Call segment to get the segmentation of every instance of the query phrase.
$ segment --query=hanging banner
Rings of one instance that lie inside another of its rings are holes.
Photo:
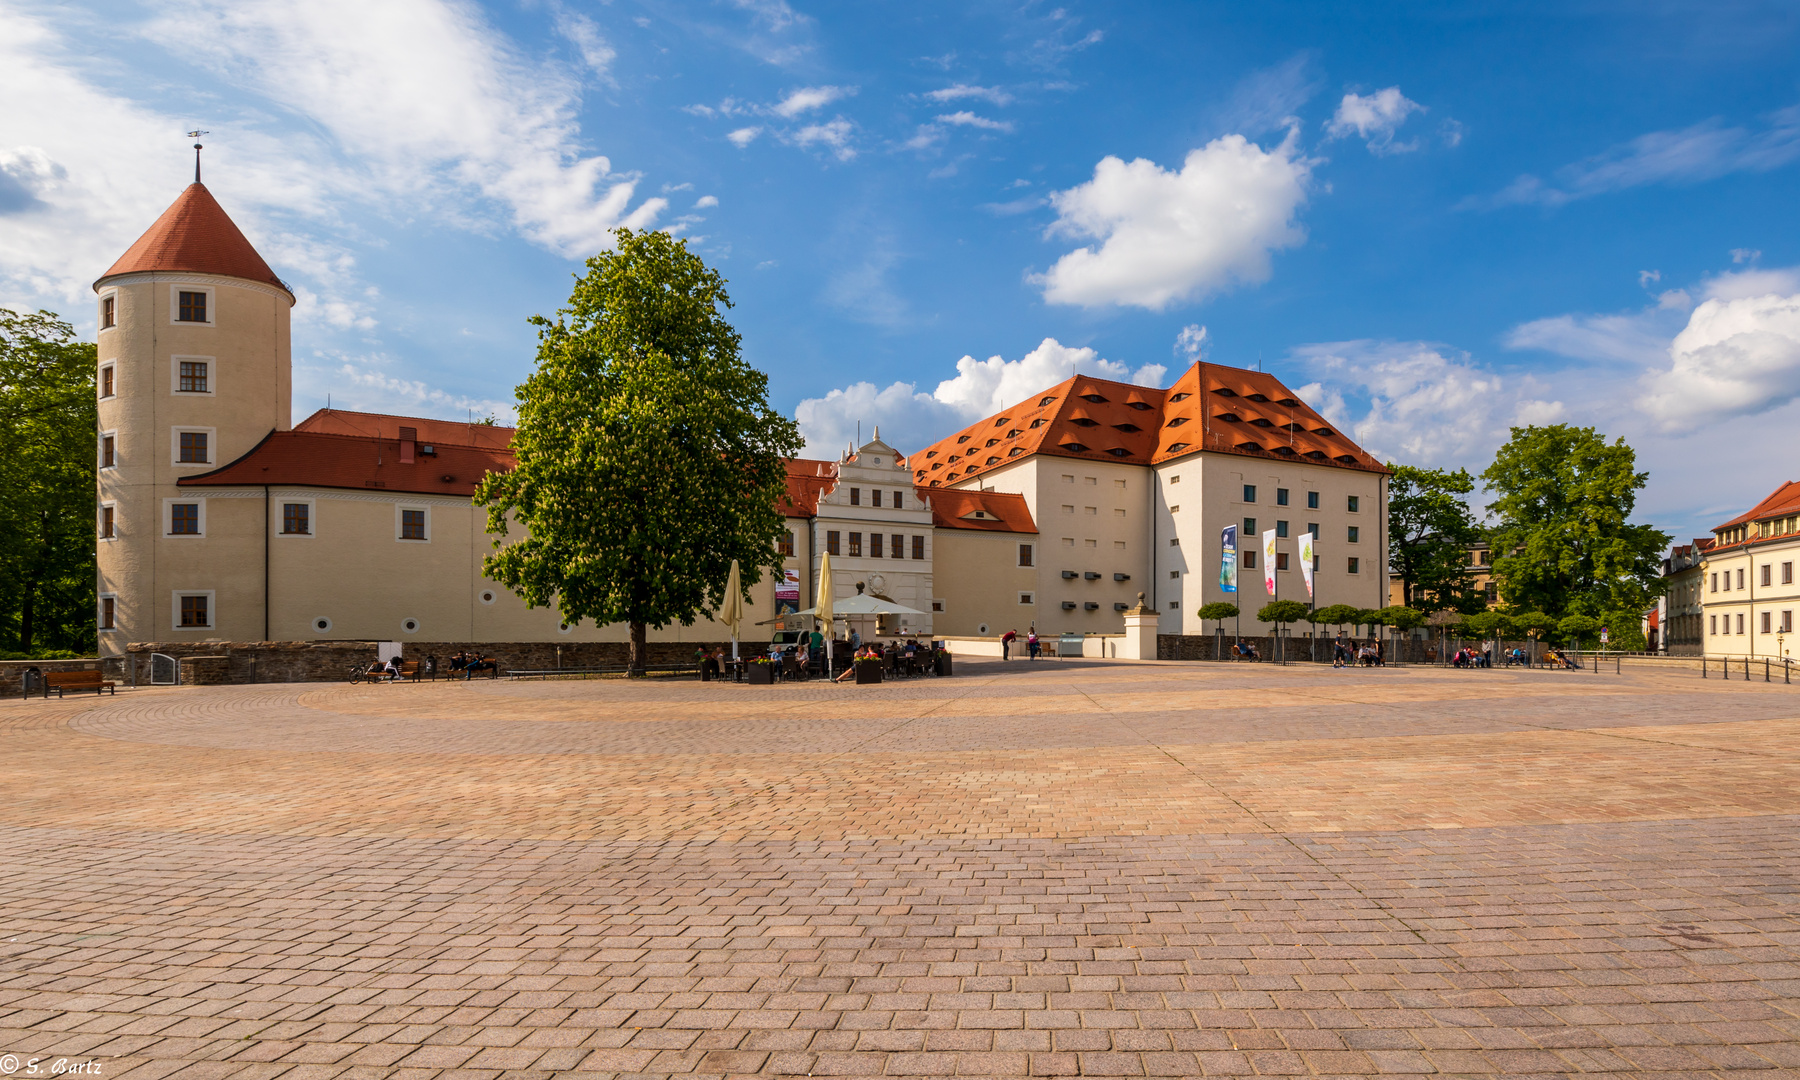
[[[1298,556],[1300,561],[1302,573],[1309,600],[1314,596],[1313,570],[1314,566],[1314,546],[1315,536],[1308,530],[1302,534],[1299,540]]]
[[[1276,541],[1277,535],[1276,530],[1270,529],[1262,533],[1265,584],[1267,593],[1271,596],[1277,596],[1276,566],[1277,562]]]
[[[1237,592],[1238,556],[1237,550],[1238,540],[1238,526],[1232,525],[1224,528],[1222,532],[1222,546],[1219,582],[1222,592],[1233,593]]]
[[[800,584],[799,571],[795,569],[785,569],[776,583],[775,591],[776,615],[784,615],[797,612],[800,606]]]

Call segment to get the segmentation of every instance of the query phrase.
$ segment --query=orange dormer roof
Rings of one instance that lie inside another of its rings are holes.
[[[819,459],[794,458],[787,461],[787,493],[781,508],[785,517],[816,518],[819,500],[834,488],[838,482],[837,463]]]
[[[1800,514],[1800,481],[1791,481],[1785,483],[1750,510],[1714,528],[1715,533],[1735,526],[1751,524],[1766,520]],[[1718,544],[1719,548],[1737,546],[1733,544]],[[1762,539],[1751,535],[1748,540]]]
[[[228,276],[270,285],[293,295],[287,285],[275,274],[203,184],[197,182],[189,185],[156,221],[95,284],[95,288],[111,277],[142,272],[192,272]]]
[[[295,431],[339,434],[394,439],[403,427],[413,430],[418,443],[479,447],[504,450],[509,448],[516,429],[505,426],[330,409],[320,409],[293,427]]]
[[[1078,375],[960,431],[911,456],[913,482],[921,487],[948,487],[1032,453],[1149,465],[1203,450],[1306,462],[1333,467],[1385,473],[1385,467],[1303,402],[1271,374],[1197,362],[1166,391]],[[1004,431],[994,445],[996,421],[1005,418]]]
[[[971,490],[934,489],[916,488],[919,497],[927,503],[932,511],[934,527],[1032,534],[1038,532],[1024,497],[1018,494]]]

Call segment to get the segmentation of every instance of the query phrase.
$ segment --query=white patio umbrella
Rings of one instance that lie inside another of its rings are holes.
[[[743,606],[741,598],[741,579],[739,562],[735,558],[731,564],[725,589],[725,593],[715,620],[730,629],[732,640],[734,661],[738,659],[739,643],[739,628],[743,618]]]
[[[820,576],[815,612],[824,611],[825,632],[826,668],[828,677],[832,671],[832,661],[834,594],[830,552],[826,551],[821,557]]]

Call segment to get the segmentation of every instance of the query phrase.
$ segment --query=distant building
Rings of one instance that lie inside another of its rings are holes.
[[[1465,553],[1466,562],[1465,579],[1466,587],[1483,596],[1490,606],[1498,604],[1497,584],[1493,578],[1493,554],[1489,544],[1484,541],[1469,545]],[[1404,606],[1404,583],[1400,575],[1389,571],[1388,606]]]
[[[1705,653],[1712,656],[1787,657],[1794,653],[1794,613],[1800,609],[1800,583],[1796,582],[1795,565],[1800,559],[1800,481],[1784,484],[1749,511],[1715,528],[1712,547],[1706,551],[1699,567],[1704,576]]]
[[[1698,538],[1687,544],[1674,546],[1662,565],[1662,579],[1664,590],[1646,621],[1646,638],[1650,651],[1680,656],[1702,655],[1706,645],[1702,564],[1714,543],[1713,538]]]

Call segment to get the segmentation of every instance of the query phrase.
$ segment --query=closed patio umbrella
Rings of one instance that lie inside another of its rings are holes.
[[[732,660],[738,660],[738,646],[739,628],[744,615],[741,594],[741,579],[739,561],[733,558],[725,588],[725,593],[715,620],[728,628],[731,633],[733,649]]]
[[[825,626],[826,671],[828,678],[832,672],[832,656],[834,595],[830,552],[826,551],[821,557],[819,586],[817,594],[816,611],[824,613],[823,618]]]

